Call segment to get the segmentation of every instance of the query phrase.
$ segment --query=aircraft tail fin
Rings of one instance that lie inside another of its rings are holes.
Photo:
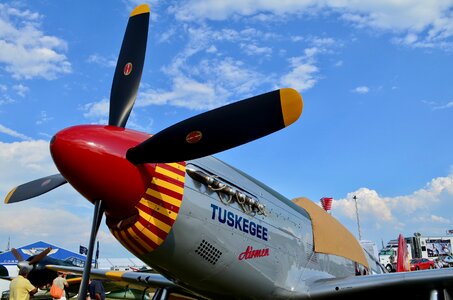
[[[410,267],[409,256],[407,245],[405,240],[402,234],[400,234],[398,240],[398,250],[397,257],[396,272],[405,272],[410,271]]]

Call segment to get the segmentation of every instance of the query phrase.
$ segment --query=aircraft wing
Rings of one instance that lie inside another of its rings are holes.
[[[6,276],[0,276],[0,279],[11,281],[16,277]]]
[[[439,269],[409,272],[394,273],[364,276],[357,276],[340,279],[324,279],[315,281],[309,284],[309,299],[366,299],[370,297],[374,299],[430,299],[431,291],[437,291],[439,295],[443,294],[446,289],[449,293],[449,295],[453,295],[453,269],[448,268],[444,269]],[[307,299],[305,297],[300,299]]]
[[[165,287],[183,291],[181,288],[160,274],[156,273],[134,272],[129,272],[115,271],[96,269],[92,269],[89,276],[94,279],[99,279],[105,281],[115,282],[115,284],[127,286],[130,288],[135,289],[143,290],[146,288],[151,287],[156,288]],[[46,268],[56,271],[66,272],[78,275],[82,275],[84,269],[82,268],[67,266],[51,265],[47,265]]]

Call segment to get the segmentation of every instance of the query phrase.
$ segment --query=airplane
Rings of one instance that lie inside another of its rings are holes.
[[[52,282],[58,275],[56,270],[52,270],[46,267],[46,266],[50,265],[72,267],[78,267],[78,265],[72,262],[58,259],[47,256],[53,252],[52,247],[49,247],[40,252],[30,252],[26,254],[32,255],[25,260],[16,248],[11,248],[11,252],[18,262],[17,265],[18,269],[23,267],[27,268],[29,272],[27,277],[34,286],[39,288],[38,293],[34,295],[34,298],[43,298],[48,299],[49,297],[48,289]],[[73,275],[72,278],[67,278],[67,280],[70,285],[67,289],[68,296],[73,296],[77,294],[78,286],[81,280],[80,276],[75,277]],[[11,276],[5,267],[6,273],[0,277],[0,279],[11,280],[15,278],[15,276]]]
[[[38,293],[34,295],[33,299],[49,299],[49,289],[54,279],[58,276],[57,272],[62,270],[53,270],[46,267],[50,265],[61,267],[79,267],[83,265],[83,261],[65,260],[58,259],[48,256],[55,252],[50,246],[42,251],[34,249],[22,249],[22,252],[32,256],[25,259],[16,248],[11,248],[11,252],[18,262],[17,265],[18,269],[23,267],[27,268],[29,272],[27,277],[34,286],[39,288]],[[143,294],[142,289],[131,289],[128,284],[115,281],[104,282],[104,287],[109,299],[135,299]],[[72,297],[78,294],[78,291],[81,280],[81,276],[71,276],[71,273],[66,279],[69,285],[65,289],[68,296]],[[12,281],[16,276],[11,276],[6,268],[0,264],[0,279]],[[141,272],[153,272],[149,269],[145,269]],[[140,269],[133,268],[136,272]]]
[[[93,219],[87,258],[91,262],[96,235],[103,215],[112,234],[124,247],[159,273],[91,270],[91,264],[86,264],[84,269],[71,267],[47,266],[51,269],[83,274],[78,299],[85,299],[88,277],[116,280],[138,287],[157,289],[153,299],[170,299],[172,294],[189,295],[194,298],[211,299],[355,299],[376,298],[446,299],[452,294],[453,272],[448,269],[414,272],[384,273],[381,266],[364,251],[357,240],[343,225],[312,201],[302,197],[291,201],[252,177],[211,155],[252,141],[282,129],[294,123],[301,116],[303,105],[302,97],[295,89],[284,88],[226,105],[184,120],[153,135],[125,128],[136,97],[144,63],[150,12],[148,5],[139,5],[132,12],[129,18],[115,71],[111,90],[109,120],[108,125],[79,125],[64,129],[53,136],[50,142],[50,153],[60,173],[20,185],[9,192],[4,203],[14,203],[41,195],[68,182],[94,206]]]

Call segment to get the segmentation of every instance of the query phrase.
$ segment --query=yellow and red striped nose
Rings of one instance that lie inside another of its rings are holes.
[[[53,159],[60,172],[74,188],[90,201],[102,200],[107,215],[123,218],[134,214],[136,205],[145,191],[154,171],[154,165],[148,164],[136,166],[127,161],[125,154],[128,149],[147,139],[149,135],[135,131],[111,126],[83,125],[65,129],[56,134],[52,140],[50,146]]]
[[[153,176],[150,182],[147,189],[136,206],[137,214],[133,221],[127,224],[116,222],[112,219],[108,220],[108,225],[112,233],[123,246],[133,253],[139,256],[150,252],[159,246],[164,242],[177,218],[182,201],[184,188],[185,172],[185,162],[180,163],[156,164]]]
[[[127,249],[138,255],[146,253],[161,245],[169,233],[178,215],[183,198],[185,174],[185,162],[134,165],[127,160],[125,156],[128,149],[148,139],[149,135],[135,131],[112,126],[84,125],[68,128],[61,131],[53,138],[50,145],[52,156],[60,172],[74,188],[90,201],[102,200],[107,218],[107,224],[114,235]]]

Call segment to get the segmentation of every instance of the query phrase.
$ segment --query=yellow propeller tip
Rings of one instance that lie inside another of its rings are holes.
[[[282,112],[284,120],[285,127],[289,126],[297,120],[300,116],[302,112],[303,107],[303,103],[302,96],[295,90],[291,88],[284,88],[280,90],[280,97]]]
[[[7,195],[4,201],[5,204],[8,204],[11,197],[14,193],[16,191],[17,187],[13,189],[7,194]]]
[[[146,4],[141,4],[134,8],[135,9],[131,12],[130,17],[141,14],[145,13],[149,13],[150,11],[150,9],[148,5]]]

